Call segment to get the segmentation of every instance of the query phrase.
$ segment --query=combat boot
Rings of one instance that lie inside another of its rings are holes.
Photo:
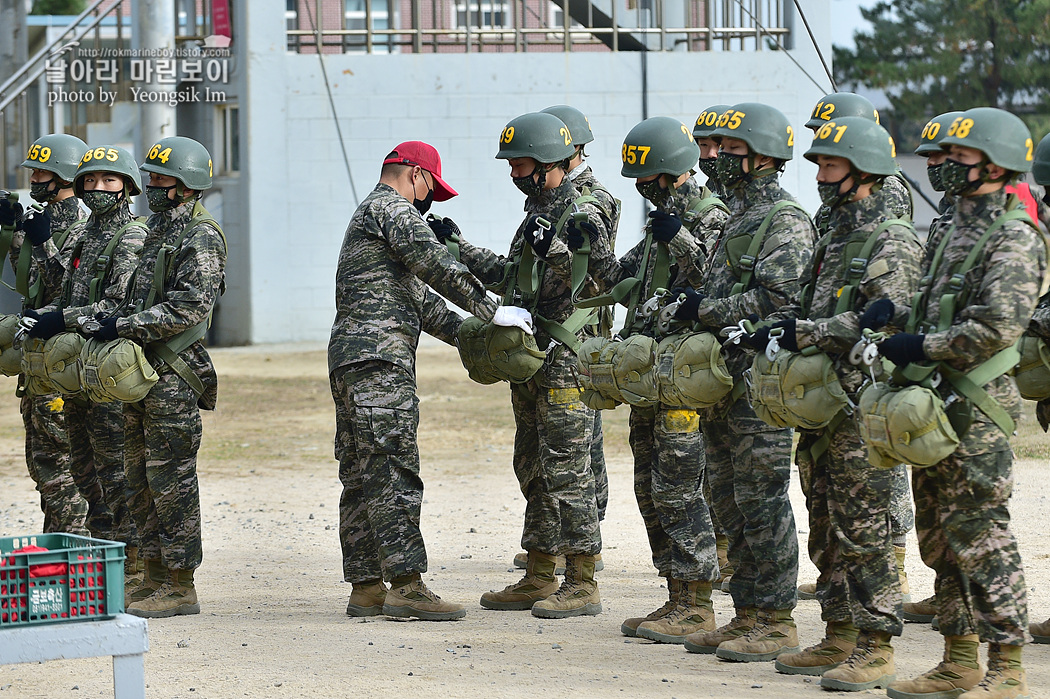
[[[758,609],[756,624],[745,634],[735,639],[725,641],[717,647],[716,655],[724,659],[739,662],[771,661],[782,653],[793,653],[799,650],[796,626],[789,609],[780,610]]]
[[[911,601],[910,592],[910,587],[905,566],[906,552],[906,547],[894,545],[894,550],[897,570],[900,582],[903,603],[907,603]]]
[[[549,597],[532,605],[532,616],[544,618],[564,618],[585,615],[597,615],[603,612],[598,587],[594,578],[595,566],[595,555],[568,554],[566,558],[566,572],[563,584]]]
[[[521,569],[526,569],[528,564],[528,551],[517,553],[513,560],[514,567]],[[564,575],[565,571],[565,556],[558,555],[556,561],[555,575]],[[604,565],[601,553],[595,555],[595,571],[599,572],[604,569]]]
[[[988,653],[988,671],[975,687],[960,695],[958,699],[1028,699],[1028,689],[1025,672],[1021,663],[1023,646],[990,643]]]
[[[679,594],[677,604],[673,610],[662,618],[644,622],[637,627],[637,636],[663,643],[683,644],[687,636],[700,632],[715,631],[715,618],[711,596],[712,583],[708,581],[679,581]]]
[[[1050,644],[1050,618],[1046,621],[1030,625],[1030,632],[1033,638],[1033,643],[1040,644]]]
[[[194,569],[168,569],[168,579],[151,596],[131,604],[127,609],[128,614],[148,618],[164,618],[180,615],[200,614],[200,607],[194,585]]]
[[[716,551],[719,570],[719,576],[714,587],[721,589],[721,585],[733,575],[734,569],[728,559],[728,549],[729,545],[728,536],[719,533],[716,537]]]
[[[684,641],[685,648],[687,652],[709,654],[715,653],[719,645],[723,642],[741,637],[748,633],[755,625],[757,621],[757,610],[753,608],[737,608],[733,620],[712,632],[701,632],[688,635]]]
[[[556,556],[531,550],[528,554],[528,563],[525,576],[517,583],[507,586],[501,592],[491,591],[483,594],[480,601],[482,607],[495,610],[530,610],[535,602],[545,599],[558,590],[558,583],[555,576]]]
[[[863,691],[876,688],[885,688],[895,680],[895,671],[894,654],[891,644],[891,634],[887,632],[862,630],[858,635],[856,647],[845,661],[837,667],[827,670],[822,676],[820,683],[821,688],[844,691]]]
[[[466,609],[461,605],[445,602],[436,594],[429,590],[421,578],[419,572],[405,577],[392,579],[391,586],[386,595],[382,610],[384,615],[401,618],[416,618],[428,621],[443,621],[459,619],[466,615]]]
[[[678,603],[678,596],[681,582],[672,578],[667,578],[667,585],[669,599],[662,606],[644,617],[635,617],[626,619],[621,625],[621,633],[632,638],[637,636],[637,629],[639,625],[645,622],[661,619],[675,609]]]
[[[797,587],[797,595],[799,600],[812,600],[817,598],[816,591],[817,593],[817,588],[816,583],[803,583]]]
[[[347,615],[353,617],[360,617],[377,616],[383,614],[383,607],[388,589],[382,579],[354,582],[353,587],[346,610]]]
[[[792,674],[818,676],[838,666],[848,658],[856,646],[859,630],[850,622],[834,621],[827,624],[825,636],[820,643],[806,648],[798,653],[785,653],[778,656],[775,662],[776,670],[784,674]]]
[[[907,622],[924,623],[931,623],[937,615],[936,600],[935,594],[918,602],[910,602],[902,604],[902,619]]]
[[[135,585],[131,587],[125,586],[125,605],[130,605],[150,597],[168,579],[168,571],[162,560],[143,560],[144,568],[143,578]]]
[[[979,683],[984,674],[980,666],[978,657],[979,639],[976,634],[961,636],[946,636],[943,659],[935,668],[914,679],[894,682],[887,689],[887,695],[894,699],[954,699]]]

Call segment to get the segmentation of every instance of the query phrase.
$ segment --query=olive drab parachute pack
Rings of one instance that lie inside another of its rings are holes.
[[[18,331],[20,318],[17,314],[9,314],[0,317],[0,373],[7,376],[15,376],[21,373],[22,359],[22,351],[14,346],[15,336]]]
[[[1050,348],[1043,339],[1026,333],[1021,338],[1018,344],[1020,360],[1012,372],[1022,398],[1034,401],[1043,401],[1050,397]],[[0,347],[2,347],[4,335],[0,332]],[[4,328],[0,321],[0,331]]]
[[[1015,431],[1015,423],[1003,407],[984,390],[983,386],[1007,373],[1017,365],[1020,355],[1016,345],[1002,350],[968,372],[959,371],[942,362],[908,364],[893,371],[892,383],[877,382],[862,391],[859,402],[860,417],[859,426],[873,463],[886,466],[909,463],[916,467],[932,466],[952,453],[970,426],[975,408],[982,412],[1008,436]],[[987,228],[952,275],[948,291],[939,298],[939,316],[936,323],[925,321],[923,317],[933,283],[945,249],[953,236],[950,229],[935,252],[928,275],[920,281],[920,288],[913,296],[906,332],[942,331],[950,327],[956,308],[966,306],[971,290],[966,282],[966,274],[975,266],[986,243],[1007,221],[1020,220],[1032,226],[1030,218],[1023,210],[1007,211]],[[952,391],[947,400],[941,397],[945,382]]]
[[[147,360],[141,346],[133,341],[123,338],[108,342],[92,339],[86,340],[81,352],[81,366],[82,390],[92,402],[101,403],[116,401],[125,402],[141,401],[160,378]]]
[[[546,354],[538,348],[534,336],[517,327],[506,327],[484,322],[474,316],[463,321],[457,333],[457,344],[463,365],[467,369],[469,378],[478,383],[487,385],[503,381],[514,383],[525,383],[543,366]]]
[[[22,341],[22,371],[26,376],[25,391],[31,395],[45,395],[53,393],[68,395],[81,393],[82,387],[82,369],[81,352],[86,341],[84,337],[74,332],[61,332],[46,340],[26,336]]]
[[[504,328],[472,317],[465,320],[457,334],[457,345],[461,360],[471,379],[484,384],[506,381],[513,383],[526,383],[544,365],[546,352],[538,347],[534,337],[516,328]],[[585,326],[596,323],[598,312],[594,309],[576,309],[565,322],[557,323],[535,313],[539,300],[539,288],[547,267],[546,263],[536,258],[531,246],[523,241],[520,251],[507,266],[501,281],[487,288],[503,294],[503,305],[525,307],[532,315],[535,325],[551,336],[553,342],[564,344],[575,352],[581,347],[577,335]],[[584,245],[572,255],[572,294],[574,299],[586,280],[590,251],[590,240],[584,235]],[[598,200],[592,196],[584,194],[569,204],[556,222],[542,221],[553,229],[553,235],[560,235],[571,218],[586,220],[588,216],[579,207]],[[458,236],[452,235],[445,243],[452,254],[459,260]]]
[[[585,341],[577,353],[582,392],[581,397],[591,408],[601,403],[605,408],[610,400],[615,404],[626,403],[639,407],[651,407],[659,401],[658,383],[653,370],[656,360],[657,342],[652,338],[642,335],[633,335],[624,340],[616,341],[601,337],[591,338]]]

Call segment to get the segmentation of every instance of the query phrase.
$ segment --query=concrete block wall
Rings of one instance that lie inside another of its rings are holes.
[[[454,218],[471,241],[504,253],[522,216],[523,197],[512,185],[505,162],[494,160],[499,135],[506,122],[519,114],[564,102],[587,113],[597,140],[586,149],[596,174],[624,203],[617,248],[621,255],[638,241],[644,208],[632,181],[619,176],[621,139],[642,118],[641,55],[627,52],[554,54],[326,55],[324,59],[358,197],[363,199],[377,182],[382,158],[400,141],[417,139],[431,142],[443,156],[443,176],[462,195],[433,209],[436,213]],[[345,227],[355,205],[317,55],[287,55],[279,13],[253,11],[276,0],[253,3],[247,18],[254,48],[249,54],[248,129],[242,149],[252,169],[247,210],[251,240],[251,342],[326,340],[334,314],[334,274]],[[816,209],[815,167],[801,157],[812,138],[802,125],[828,86],[813,48],[800,40],[791,55],[825,87],[818,87],[781,52],[652,53],[648,57],[648,114],[672,116],[691,126],[699,112],[711,104],[759,101],[774,105],[786,114],[796,130],[795,156],[782,181],[811,212]],[[806,11],[826,53],[831,51],[827,0]]]

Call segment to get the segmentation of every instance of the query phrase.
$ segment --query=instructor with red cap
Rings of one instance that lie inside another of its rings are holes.
[[[434,219],[430,224],[423,218],[433,201],[446,201],[458,193],[441,179],[441,161],[436,149],[424,142],[411,141],[400,144],[384,158],[379,182],[353,214],[341,245],[336,280],[336,314],[328,349],[330,382],[336,409],[335,454],[343,487],[339,505],[344,579],[354,585],[346,613],[351,616],[385,615],[439,621],[464,617],[463,606],[444,601],[425,586],[420,575],[427,571],[427,556],[419,525],[423,490],[416,437],[419,416],[415,379],[415,355],[421,330],[453,345],[461,318],[447,307],[440,294],[476,317],[532,332],[532,319],[525,309],[499,306],[487,296],[483,285],[447,251],[432,229],[455,224]]]

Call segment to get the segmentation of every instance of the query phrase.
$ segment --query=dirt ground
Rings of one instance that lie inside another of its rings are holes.
[[[506,387],[471,384],[451,348],[429,343],[419,352],[420,448],[426,492],[422,522],[431,563],[425,581],[443,597],[467,604],[467,618],[447,623],[346,618],[344,611],[350,586],[342,582],[337,532],[339,485],[331,448],[335,422],[322,346],[274,346],[214,350],[221,377],[219,410],[205,415],[205,434],[199,464],[204,522],[205,561],[197,576],[201,615],[150,621],[146,673],[149,698],[168,699],[383,697],[398,696],[511,697],[559,694],[664,697],[791,697],[820,695],[815,679],[776,674],[771,663],[736,664],[619,634],[622,618],[648,613],[667,597],[651,564],[644,528],[634,502],[626,407],[605,413],[611,501],[603,528],[605,571],[598,574],[605,612],[598,617],[542,621],[527,613],[482,610],[479,595],[518,579],[509,562],[518,549],[524,504],[510,467],[513,426]],[[1026,569],[1033,620],[1050,615],[1050,508],[1045,488],[1049,441],[1028,417],[1021,427],[1012,511]],[[105,658],[0,667],[0,698],[112,696],[111,663]],[[25,470],[22,427],[14,397],[0,403],[0,536],[39,531],[41,519],[35,492]],[[928,625],[909,624],[895,645],[898,677],[911,677],[938,662],[942,640]],[[1033,698],[1050,696],[1050,646],[1030,646],[1025,659]],[[795,615],[804,646],[817,641],[822,630],[817,602],[801,601]],[[916,600],[932,591],[932,576],[919,559],[912,534],[907,565]],[[807,533],[805,507],[795,479],[792,494],[802,551]],[[720,624],[733,614],[729,596],[714,595]],[[816,569],[804,558],[800,580],[813,581]],[[14,379],[0,381],[1,395],[13,396]]]

